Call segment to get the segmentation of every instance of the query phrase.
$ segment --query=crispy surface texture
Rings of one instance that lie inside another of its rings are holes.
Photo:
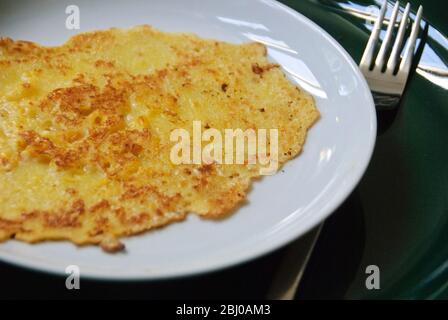
[[[0,38],[0,242],[13,238],[31,243],[47,240],[69,240],[78,245],[99,244],[106,251],[112,252],[124,249],[118,238],[136,234],[183,219],[191,212],[207,218],[218,218],[229,214],[243,202],[253,179],[259,176],[259,164],[173,164],[170,160],[170,151],[174,144],[170,139],[170,132],[179,127],[192,132],[192,121],[201,121],[203,127],[248,129],[275,128],[279,130],[279,165],[299,154],[305,141],[307,131],[320,116],[312,98],[287,80],[279,67],[267,61],[265,46],[255,43],[237,45],[200,38],[191,34],[165,33],[147,26],[139,26],[129,29],[115,29],[79,34],[60,47],[43,47],[31,42]]]

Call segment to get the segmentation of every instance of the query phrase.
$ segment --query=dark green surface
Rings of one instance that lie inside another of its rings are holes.
[[[399,109],[393,114],[379,114],[379,126],[388,128],[379,135],[371,163],[356,193],[355,204],[345,204],[346,216],[350,215],[357,233],[351,242],[343,242],[344,232],[329,231],[322,241],[319,263],[328,262],[328,267],[322,266],[306,279],[306,287],[312,291],[320,291],[324,298],[326,288],[339,288],[326,297],[365,298],[448,298],[448,102],[448,92],[415,73],[408,86],[406,95]],[[282,2],[302,13],[321,26],[342,44],[358,63],[369,35],[362,19],[354,17],[338,8],[334,1],[287,0]],[[421,3],[424,7],[424,17],[442,32],[446,32],[447,26],[442,2],[430,1],[409,1],[415,11]],[[368,291],[365,287],[365,267],[371,264],[378,265],[381,271],[381,290]],[[429,38],[422,54],[425,58],[432,49],[446,62],[448,58],[446,47]],[[340,253],[339,262],[328,259],[321,252],[331,252],[325,246],[332,246],[335,257]],[[352,1],[363,6],[374,3],[371,1]],[[319,284],[319,278],[330,279],[331,284]],[[359,261],[352,260],[359,252]],[[350,275],[346,272],[350,269],[356,268]],[[348,265],[343,254],[352,262]],[[332,234],[331,241],[325,238]],[[363,248],[358,252],[360,242]],[[333,273],[330,278],[325,273]]]

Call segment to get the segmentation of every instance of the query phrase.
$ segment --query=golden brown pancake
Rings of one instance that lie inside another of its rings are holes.
[[[69,240],[78,245],[99,244],[108,252],[124,248],[118,239],[184,219],[189,212],[208,218],[219,218],[231,213],[245,198],[252,180],[260,176],[260,164],[227,164],[214,162],[210,164],[174,164],[169,157],[174,144],[169,135],[174,129],[183,128],[192,133],[192,121],[201,121],[204,131],[208,128],[274,129],[278,129],[279,152],[278,161],[280,165],[300,154],[307,131],[318,118],[319,114],[311,97],[288,81],[279,67],[267,60],[265,47],[259,43],[235,44],[203,39],[191,34],[161,32],[146,25],[125,30],[115,29],[78,34],[60,47],[44,47],[31,42],[0,38],[0,242],[13,238],[28,242],[51,240]]]

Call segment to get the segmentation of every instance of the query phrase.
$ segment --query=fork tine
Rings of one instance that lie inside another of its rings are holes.
[[[398,33],[391,52],[390,57],[387,64],[387,72],[392,73],[393,73],[395,69],[398,62],[398,59],[400,52],[401,45],[403,40],[407,23],[407,20],[409,16],[410,7],[410,3],[407,3],[403,14],[401,20]]]
[[[371,63],[373,59],[373,55],[375,47],[375,43],[377,42],[383,21],[387,6],[387,0],[385,0],[381,8],[380,13],[377,19],[373,28],[373,30],[367,44],[360,63],[362,65],[360,66],[365,66],[370,67]]]
[[[417,13],[415,20],[413,24],[411,33],[410,38],[405,51],[403,60],[401,62],[400,66],[399,71],[409,72],[411,65],[417,38],[421,20],[423,10],[423,6],[420,6]]]
[[[388,48],[392,38],[393,31],[398,13],[399,7],[399,2],[397,1],[394,6],[394,7],[389,23],[384,40],[383,41],[376,59],[375,63],[375,67],[380,69],[378,69],[378,71],[382,69],[385,63],[385,56],[387,48]]]

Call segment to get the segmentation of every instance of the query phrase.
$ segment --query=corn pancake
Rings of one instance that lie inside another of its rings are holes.
[[[106,251],[112,252],[124,249],[118,238],[136,234],[183,219],[189,211],[207,218],[219,218],[228,214],[244,201],[252,180],[259,176],[259,164],[228,165],[216,163],[207,165],[193,164],[174,165],[170,160],[170,151],[173,145],[169,135],[173,129],[184,128],[192,132],[192,121],[200,120],[205,128],[254,128],[277,128],[279,132],[279,165],[300,154],[307,131],[319,116],[312,97],[290,83],[277,65],[267,61],[265,45],[254,43],[238,45],[203,39],[191,34],[161,32],[148,26],[140,26],[129,29],[114,29],[78,34],[59,47],[43,47],[31,42],[0,37],[0,242],[12,238],[32,243],[47,240],[68,240],[78,245],[99,244]]]

